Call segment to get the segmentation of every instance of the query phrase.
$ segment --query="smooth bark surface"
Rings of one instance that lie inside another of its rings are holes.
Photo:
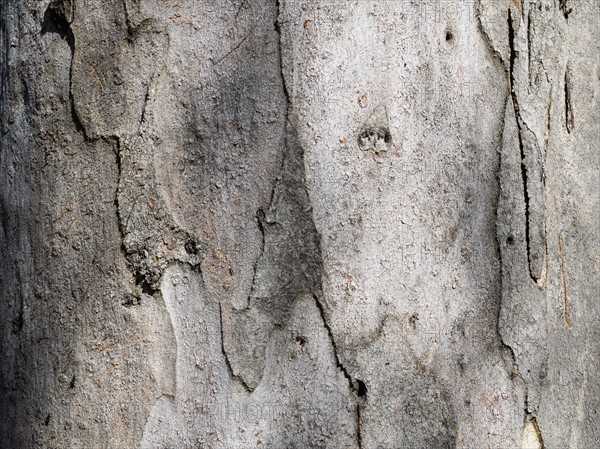
[[[365,1],[4,0],[1,4],[0,275],[0,448],[325,448],[388,449],[411,448],[593,448],[600,439],[600,328],[598,231],[600,50],[599,4],[593,0]]]

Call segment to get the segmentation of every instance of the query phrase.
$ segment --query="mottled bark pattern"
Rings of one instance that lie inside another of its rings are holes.
[[[598,195],[599,5],[591,0],[365,1],[3,0],[0,7],[0,448],[338,448],[373,449],[422,448],[591,448],[600,440],[598,361],[600,357]]]

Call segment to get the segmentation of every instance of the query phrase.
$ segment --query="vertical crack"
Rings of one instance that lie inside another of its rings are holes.
[[[333,333],[326,317],[324,308],[318,297],[313,294],[313,298],[318,309],[324,326],[327,332],[333,351],[334,360],[338,369],[342,372],[348,383],[350,390],[354,393],[356,400],[356,427],[358,448],[363,449],[362,438],[362,423],[361,410],[367,399],[367,395],[368,391],[365,383],[361,380],[353,378],[349,373],[346,368],[341,362],[338,355],[338,350]]]
[[[48,33],[55,33],[59,35],[61,39],[65,40],[69,47],[71,59],[69,70],[69,100],[71,111],[71,116],[77,131],[81,133],[85,140],[89,141],[85,128],[80,118],[77,113],[73,92],[73,72],[75,49],[76,40],[71,25],[74,19],[75,11],[75,5],[64,1],[56,1],[51,3],[45,11],[41,29],[41,35]]]
[[[219,303],[220,334],[221,340],[221,351],[224,358],[227,369],[231,378],[238,382],[244,389],[248,394],[252,393],[253,389],[251,389],[241,376],[235,374],[225,347],[225,340],[223,318],[223,312],[221,303]]]
[[[527,39],[528,49],[527,53],[528,59],[528,74],[529,82],[530,88],[533,80],[532,71],[532,53],[533,49],[532,36],[531,23],[532,25],[532,15],[530,10],[527,17]]]
[[[553,87],[551,85],[547,103],[546,127],[544,138],[544,155],[546,154],[548,149],[549,141],[551,134],[551,117],[553,98]]]
[[[358,387],[357,385],[342,363],[340,362],[338,354],[337,346],[331,329],[326,318],[324,308],[317,296],[313,294],[314,299],[317,307],[320,313],[321,319],[327,332],[329,338],[332,345],[334,358],[337,368],[341,371],[348,382],[350,388],[358,394]],[[362,381],[357,381],[360,382],[364,388],[364,383]]]
[[[354,379],[340,360],[337,347],[333,333],[326,316],[325,309],[317,294],[313,291],[312,295],[319,312],[322,321],[332,346],[334,361],[337,367],[341,372],[348,383],[349,388],[355,397],[356,405],[356,436],[359,449],[363,449],[362,432],[362,408],[367,400],[367,387],[365,383],[358,379]],[[284,64],[282,42],[282,11],[281,0],[276,0],[276,11],[277,17],[274,25],[275,29],[279,36],[278,47],[280,75],[286,104],[284,120],[286,130],[284,143],[286,150],[290,143],[288,140],[288,129],[290,126],[291,99],[284,72]],[[299,180],[305,190],[304,167],[304,153],[302,152],[297,162],[303,165],[300,167],[302,174]],[[320,244],[320,235],[316,230],[312,217],[309,217],[316,236],[318,256],[321,257]],[[286,163],[286,155],[282,159],[282,174]],[[273,201],[275,188],[272,193],[271,204]],[[261,224],[261,229],[264,238],[264,231]],[[300,145],[296,141],[294,145]],[[308,192],[306,194],[308,200]]]
[[[291,106],[291,102],[289,92],[287,86],[286,79],[284,75],[283,70],[284,65],[283,62],[282,39],[282,32],[280,20],[281,10],[281,0],[276,0],[276,19],[274,24],[275,30],[279,36],[278,46],[279,60],[279,65],[281,76],[283,89],[287,107],[286,110],[285,122],[287,123],[289,109]]]
[[[525,211],[525,234],[529,274],[532,280],[537,283],[538,281],[532,270],[531,240],[530,223],[531,219],[530,214],[530,198],[528,172],[526,161],[525,147],[523,140],[523,121],[520,112],[520,108],[515,86],[516,85],[515,76],[515,63],[518,56],[515,46],[515,31],[511,8],[508,11],[508,22],[510,57],[509,58],[509,82],[510,90],[518,132],[518,136],[521,164],[521,175],[524,193]]]
[[[358,447],[359,449],[363,449],[362,434],[362,423],[361,412],[361,408],[360,404],[357,403],[356,409],[357,421],[357,439]]]
[[[570,135],[574,128],[574,119],[572,107],[571,92],[571,81],[570,66],[571,65],[567,64],[564,80],[564,86],[565,108],[565,123],[567,131]]]
[[[545,447],[542,435],[541,429],[535,417],[533,417],[532,420],[533,425],[538,438],[538,441],[540,445],[541,449],[544,449]]]

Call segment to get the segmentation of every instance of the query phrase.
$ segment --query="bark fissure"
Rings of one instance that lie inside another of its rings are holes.
[[[75,34],[72,29],[71,24],[74,18],[75,10],[74,12],[75,4],[71,5],[70,10],[71,17],[69,19],[65,14],[65,7],[64,2],[53,2],[48,7],[44,15],[41,32],[42,35],[49,33],[56,33],[68,44],[70,51],[69,80],[68,79],[69,89],[69,100],[71,117],[77,131],[80,132],[86,141],[90,141],[82,121],[77,112],[73,91],[73,72],[76,42]]]
[[[231,377],[239,382],[249,394],[255,391],[262,368],[260,361],[254,361],[251,369],[247,368],[248,354],[263,353],[272,336],[272,330],[281,328],[289,318],[294,300],[299,294],[308,293],[313,297],[332,349],[333,363],[347,381],[349,390],[356,401],[356,435],[358,446],[362,447],[360,407],[366,401],[367,389],[364,383],[352,377],[340,360],[339,351],[323,305],[320,299],[322,292],[322,262],[320,237],[312,217],[312,209],[304,175],[304,151],[296,133],[292,115],[293,107],[287,86],[284,68],[280,2],[276,2],[277,14],[275,29],[279,36],[278,45],[279,67],[284,98],[284,127],[283,152],[279,174],[271,191],[268,211],[258,210],[256,216],[262,240],[261,253],[254,264],[252,282],[246,308],[232,313],[233,325],[224,315],[227,311],[220,305],[222,337],[222,349]],[[226,325],[236,329],[251,329],[254,323],[266,322],[271,330],[244,342],[249,347],[233,352],[229,345]],[[272,284],[264,285],[265,281]]]
[[[565,71],[564,84],[565,112],[565,125],[568,133],[571,134],[574,128],[574,119],[571,101],[571,86],[570,67],[568,63]]]
[[[123,0],[123,7],[124,11],[125,23],[127,30],[127,31],[130,36],[133,35],[133,27],[131,21],[128,5],[127,7],[127,0]]]
[[[500,62],[500,65],[505,72],[508,72],[508,68],[503,57],[501,53],[494,45],[490,36],[483,23],[482,14],[482,5],[479,0],[476,7],[476,13],[477,27],[482,37],[485,44],[489,50],[496,60]]]
[[[551,134],[551,114],[553,99],[553,87],[551,87],[550,90],[547,103],[546,127],[544,138],[544,154],[546,155]]]
[[[568,20],[569,16],[573,10],[573,9],[568,6],[568,0],[560,0],[559,3],[560,10],[561,10],[565,19]]]
[[[543,438],[540,426],[535,417],[532,417],[531,421],[538,440],[539,446],[540,444],[540,449],[545,449],[544,441]]]
[[[516,376],[525,381],[520,373],[516,356],[514,349],[503,339],[500,327],[501,320],[500,317],[502,310],[502,302],[501,300],[497,311],[496,322],[496,330],[498,337],[498,339],[503,348],[509,351],[512,361],[513,366],[512,369],[511,376]],[[498,232],[495,233],[496,250],[499,260],[499,265],[500,271],[499,275],[500,281],[500,294],[502,297],[502,280],[505,274],[501,248],[502,246]],[[499,188],[496,200],[496,223],[498,223],[500,218],[498,205],[500,201],[501,190]],[[504,136],[506,121],[506,114],[502,114],[502,117],[500,125],[503,131],[501,141]],[[510,99],[507,99],[506,106],[504,107],[508,108]],[[500,155],[500,168],[502,163],[502,152]]]
[[[532,54],[533,50],[532,37],[532,29],[531,31],[532,17],[531,10],[529,10],[527,18],[527,40],[528,48],[527,46],[528,70],[528,74],[529,82],[530,88],[533,82],[532,69]]]
[[[254,389],[250,388],[243,378],[235,373],[225,347],[225,339],[223,319],[223,313],[222,306],[219,302],[219,320],[221,342],[220,346],[230,378],[239,383],[249,395],[252,393]]]
[[[532,218],[530,212],[531,211],[529,186],[530,182],[528,174],[527,157],[523,137],[525,123],[521,116],[518,96],[516,91],[515,68],[515,64],[518,57],[518,52],[516,51],[515,44],[516,37],[512,14],[512,10],[508,9],[508,34],[510,54],[509,59],[509,81],[510,91],[518,132],[518,138],[521,164],[521,177],[523,186],[525,210],[525,232],[526,248],[529,274],[532,280],[537,283],[539,279],[534,274],[532,266],[532,248],[530,223]]]
[[[356,402],[356,427],[358,448],[363,449],[362,440],[362,428],[361,409],[362,405],[367,399],[367,389],[365,383],[359,379],[355,379],[351,376],[346,368],[341,362],[338,354],[338,350],[332,330],[327,320],[324,308],[321,302],[317,296],[313,294],[313,297],[316,305],[320,313],[321,319],[326,330],[332,347],[334,358],[337,368],[341,371],[348,383],[350,390],[354,393]]]
[[[323,2],[170,2],[50,0],[6,0],[0,13],[0,104],[1,120],[0,179],[4,180],[0,210],[1,283],[0,364],[0,447],[56,446],[165,447],[401,447],[594,446],[596,383],[588,384],[595,334],[589,300],[596,290],[592,252],[599,242],[592,223],[595,204],[593,125],[598,119],[593,56],[598,49],[597,8],[567,0],[478,0],[464,15],[425,6],[423,2],[340,5]],[[370,127],[363,119],[383,104],[390,124]],[[395,141],[385,157],[369,158],[353,138],[362,130],[362,149],[376,151]],[[440,88],[434,97],[421,98],[418,90],[427,79]]]

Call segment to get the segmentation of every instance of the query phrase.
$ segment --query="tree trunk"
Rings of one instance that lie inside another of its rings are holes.
[[[1,73],[0,448],[361,448],[593,448],[600,441],[598,163],[600,6],[593,0],[349,1],[4,0],[1,4]]]

